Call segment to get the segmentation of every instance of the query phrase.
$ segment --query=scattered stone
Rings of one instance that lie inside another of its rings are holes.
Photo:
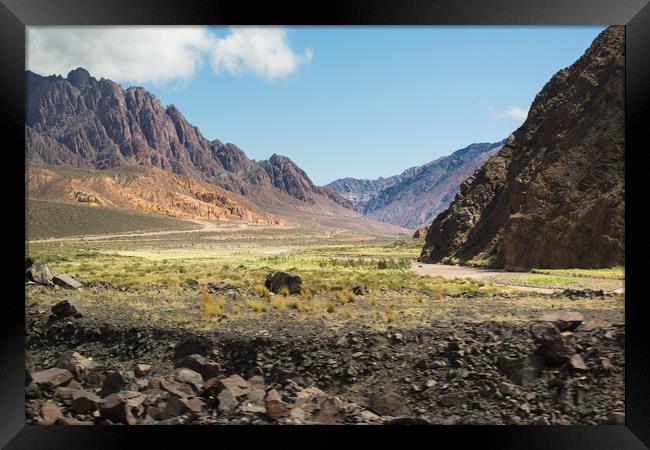
[[[557,328],[548,328],[542,337],[542,343],[539,350],[546,363],[551,366],[559,366],[568,362],[571,357],[575,352],[575,348],[570,342],[568,337],[561,334]]]
[[[110,394],[113,394],[123,390],[128,386],[128,382],[120,372],[114,371],[107,371],[99,394],[102,398]]]
[[[136,419],[132,413],[132,408],[129,404],[127,399],[119,393],[112,393],[103,400],[99,407],[99,412],[101,417],[115,423],[120,423],[126,425],[133,425],[136,423]]]
[[[582,358],[579,354],[575,354],[571,356],[570,357],[568,363],[571,368],[579,372],[585,372],[589,370],[588,368],[585,364]]]
[[[54,425],[57,420],[63,416],[63,415],[59,407],[54,403],[50,402],[46,402],[41,406],[40,414],[42,418],[39,422],[40,425]]]
[[[516,388],[517,387],[513,384],[504,382],[500,382],[498,387],[500,392],[505,395],[510,395],[515,392]]]
[[[84,285],[72,277],[66,274],[57,274],[53,276],[52,280],[55,285],[67,288],[74,289],[78,289]]]
[[[542,315],[538,320],[552,323],[561,331],[572,331],[578,328],[578,326],[584,321],[584,317],[580,312],[566,311],[554,311]]]
[[[31,376],[34,383],[42,390],[46,390],[65,384],[73,378],[72,374],[69,370],[60,368],[52,368],[43,371],[31,373]]]
[[[367,286],[363,285],[357,285],[353,287],[352,286],[352,291],[354,294],[359,296],[368,295],[369,293]]]
[[[69,300],[64,300],[54,305],[51,309],[53,314],[52,315],[54,320],[57,320],[69,317],[79,318],[83,316],[79,311],[76,304],[71,303]]]
[[[282,399],[280,395],[277,390],[273,389],[268,392],[266,397],[265,406],[268,415],[274,419],[277,419],[289,416],[289,410],[288,406]]]
[[[376,392],[371,395],[368,400],[368,407],[377,414],[384,416],[393,416],[406,414],[407,411],[404,405],[404,399],[397,391],[390,391],[386,393],[380,392]]]
[[[231,412],[236,409],[239,404],[237,397],[233,395],[231,391],[226,389],[222,389],[216,397],[218,402],[218,410],[223,413],[227,413]]]
[[[292,295],[301,293],[301,289],[302,281],[300,277],[291,275],[285,272],[277,272],[274,274],[269,274],[266,279],[265,283],[265,287],[275,294],[279,293],[282,289],[286,287]]]
[[[88,391],[82,390],[77,390],[73,392],[71,397],[72,401],[72,407],[76,414],[80,414],[94,411],[98,406],[101,402],[101,399],[93,393]]]
[[[134,369],[135,376],[136,375],[142,377],[146,376],[152,369],[152,365],[148,364],[137,364]]]
[[[315,418],[318,422],[325,423],[335,423],[344,421],[346,414],[346,410],[342,401],[338,397],[330,396],[323,401]]]
[[[604,357],[603,356],[600,360],[601,364],[601,368],[607,373],[609,373],[613,370],[613,366],[611,362],[608,358]]]
[[[200,374],[190,369],[184,368],[177,368],[174,373],[174,379],[179,382],[183,383],[188,384],[195,388],[196,392],[200,392],[202,388],[204,383],[203,379]]]
[[[193,354],[187,356],[178,363],[176,367],[189,369],[198,373],[206,380],[219,376],[221,371],[219,364],[209,359],[198,354]]]
[[[61,354],[57,362],[57,367],[69,370],[76,378],[85,377],[89,372],[89,371],[95,367],[95,363],[89,358],[87,358],[75,351],[67,351]]]

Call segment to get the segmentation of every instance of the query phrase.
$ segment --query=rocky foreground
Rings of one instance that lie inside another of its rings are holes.
[[[429,327],[380,331],[366,327],[324,328],[301,324],[263,324],[268,329],[247,332],[219,330],[209,332],[111,324],[84,315],[72,302],[62,301],[47,311],[27,308],[26,422],[45,425],[140,424],[599,424],[621,424],[624,419],[624,359],[625,327],[621,323],[590,329],[582,325],[583,314],[573,311],[553,311],[527,323],[490,322],[478,323],[431,323]]]

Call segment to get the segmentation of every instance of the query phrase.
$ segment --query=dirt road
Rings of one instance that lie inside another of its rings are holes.
[[[79,236],[56,238],[49,238],[25,241],[27,244],[40,243],[67,242],[72,242],[81,240],[88,241],[98,241],[117,238],[123,238],[140,237],[190,233],[198,233],[213,232],[229,230],[236,230],[241,228],[245,228],[245,225],[239,225],[232,227],[217,227],[214,223],[195,219],[187,219],[188,222],[192,222],[203,226],[203,228],[176,230],[157,231],[134,233],[107,234]]]
[[[624,281],[620,280],[601,278],[573,277],[555,277],[564,279],[566,285],[542,287],[528,285],[534,280],[544,276],[530,273],[515,273],[497,269],[487,269],[439,264],[429,264],[413,261],[412,266],[414,271],[419,275],[434,276],[441,276],[447,278],[471,278],[513,287],[522,290],[544,293],[560,292],[566,288],[579,288],[602,289],[606,291],[613,291],[624,287]]]

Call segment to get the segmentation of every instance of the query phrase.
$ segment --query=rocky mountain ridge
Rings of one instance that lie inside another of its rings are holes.
[[[503,141],[496,143],[475,143],[424,165],[412,167],[396,176],[371,180],[349,178],[339,179],[327,185],[351,201],[369,218],[414,229],[429,224],[440,212],[444,211],[459,190],[460,183],[474,172],[503,145]]]
[[[612,25],[600,34],[581,58],[570,66],[557,72],[535,98],[525,123],[510,136],[501,150],[495,155],[473,176],[464,181],[458,196],[448,209],[437,217],[429,228],[420,258],[424,262],[450,261],[504,267],[508,270],[528,270],[534,267],[555,268],[571,267],[590,268],[608,267],[624,264],[625,167],[624,162],[624,27]]]
[[[199,178],[245,196],[252,191],[251,184],[283,193],[309,204],[331,201],[347,208],[351,206],[350,202],[330,190],[315,186],[304,171],[286,156],[274,155],[267,160],[257,162],[248,158],[243,151],[233,144],[224,144],[218,140],[208,141],[195,126],[191,125],[173,104],[165,108],[155,96],[141,87],[124,88],[110,80],[104,79],[97,80],[81,67],[70,72],[66,78],[55,76],[44,77],[30,71],[26,72],[27,93],[26,158],[29,163],[101,169],[138,165],[157,167],[177,174]]]

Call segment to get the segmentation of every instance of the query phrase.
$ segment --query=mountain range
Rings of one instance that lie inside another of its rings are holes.
[[[26,134],[26,161],[34,172],[27,180],[27,195],[73,202],[78,191],[96,197],[105,205],[202,218],[239,218],[272,223],[315,224],[347,227],[381,233],[402,233],[407,231],[399,227],[366,219],[350,201],[329,188],[314,185],[306,173],[286,156],[275,154],[263,161],[252,160],[234,144],[206,139],[197,127],[191,125],[174,105],[164,107],[154,95],[140,87],[124,88],[111,80],[94,78],[84,68],[76,68],[64,78],[60,76],[42,76],[26,70],[27,103]],[[112,182],[123,196],[118,198],[105,187]],[[165,184],[160,171],[170,176]],[[76,168],[74,173],[56,168]]]
[[[431,222],[436,216],[447,208],[459,190],[461,182],[476,171],[491,156],[503,145],[504,141],[496,143],[476,143],[421,166],[412,167],[395,176],[373,180],[350,178],[338,179],[327,185],[350,201],[369,218],[402,226],[411,229],[416,229]]]
[[[625,126],[624,101],[625,31],[623,26],[611,26],[604,30],[594,41],[590,47],[574,64],[557,72],[536,96],[524,124],[509,137],[502,148],[484,164],[476,174],[463,182],[460,193],[447,210],[435,218],[427,233],[420,260],[424,262],[456,262],[503,267],[509,270],[528,270],[535,267],[551,268],[558,267],[597,268],[624,264],[625,234],[625,164],[624,160]]]

